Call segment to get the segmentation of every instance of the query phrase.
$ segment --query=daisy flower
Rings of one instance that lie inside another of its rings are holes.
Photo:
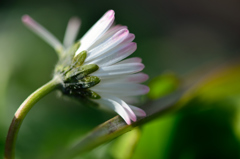
[[[81,100],[89,100],[100,107],[112,110],[119,114],[124,119],[127,124],[131,124],[131,121],[136,121],[138,116],[146,116],[145,112],[141,109],[130,104],[136,102],[136,96],[142,95],[148,93],[149,89],[148,87],[139,83],[146,81],[148,79],[148,75],[143,73],[139,73],[144,67],[140,58],[136,57],[125,59],[135,51],[137,47],[136,43],[132,42],[135,38],[134,34],[130,33],[126,26],[116,25],[113,24],[115,18],[113,10],[109,10],[93,25],[81,39],[74,43],[76,37],[81,23],[78,18],[71,18],[68,24],[63,42],[63,44],[48,31],[43,27],[27,15],[23,16],[22,21],[28,27],[43,39],[55,49],[60,57],[54,71],[54,78],[59,78],[62,92],[66,95]]]

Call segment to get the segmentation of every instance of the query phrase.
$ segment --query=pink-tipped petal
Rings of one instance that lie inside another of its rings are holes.
[[[136,73],[138,74],[129,75],[129,77],[125,80],[128,82],[141,83],[146,81],[147,79],[148,81],[149,76],[147,74],[141,73]]]
[[[114,10],[110,10],[106,12],[104,16],[104,18],[111,20],[114,16],[115,13]]]
[[[22,18],[22,22],[27,23],[31,22],[31,18],[32,19],[29,15],[23,15]]]
[[[113,35],[120,30],[124,29],[128,29],[127,26],[117,25],[116,25],[112,27],[104,34],[104,37],[109,37]]]
[[[85,50],[89,51],[89,48],[105,33],[111,26],[114,20],[114,12],[115,11],[111,10],[109,11],[103,15],[103,17],[98,20],[80,40],[81,44],[80,48],[77,51],[75,55],[75,56],[77,55],[84,50]]]
[[[55,49],[58,50],[62,48],[63,48],[63,47],[59,40],[54,36],[47,30],[42,26],[34,20],[28,15],[24,15],[22,18],[22,22],[31,30],[44,40],[51,46]]]
[[[145,111],[137,107],[130,105],[129,105],[132,110],[133,110],[136,115],[141,117],[145,117],[146,115]]]
[[[126,44],[131,42],[135,39],[135,35],[131,33],[129,33],[127,37],[121,44],[122,46],[122,44]]]
[[[137,120],[136,116],[129,106],[128,105],[128,104],[123,101],[123,100],[115,96],[114,96],[107,94],[103,94],[105,93],[101,94],[100,93],[101,97],[102,97],[110,99],[120,104],[126,111],[131,120],[135,122]]]
[[[88,52],[88,56],[85,61],[86,62],[87,62],[104,54],[111,49],[112,49],[119,44],[128,36],[129,32],[127,29],[123,29],[121,30],[116,33],[110,38],[106,41],[100,45],[93,49]]]
[[[99,103],[103,106],[105,106],[112,110],[113,110],[121,116],[129,126],[131,123],[131,121],[126,111],[125,110],[120,104],[113,100],[108,98],[102,98],[100,99],[94,100],[94,101]]]
[[[98,39],[89,49],[90,50],[91,50],[99,45],[104,42],[112,36],[117,32],[123,29],[127,29],[127,26],[115,25],[117,26],[114,26],[111,28]]]
[[[137,47],[136,43],[132,42],[130,43],[129,43],[124,46],[114,49],[111,50],[113,51],[110,51],[99,57],[94,60],[89,62],[89,64],[93,63],[96,64],[101,67],[106,66],[112,65],[113,64],[119,61],[120,61],[125,58],[132,54],[136,49]],[[87,63],[88,65],[88,62]]]

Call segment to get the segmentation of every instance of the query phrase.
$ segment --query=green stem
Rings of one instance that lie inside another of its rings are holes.
[[[29,96],[20,106],[16,112],[11,124],[9,128],[8,134],[6,140],[5,151],[5,155],[4,159],[14,159],[15,157],[15,146],[18,133],[21,125],[23,121],[27,114],[34,105],[37,102],[46,95],[50,93],[52,91],[56,89],[60,82],[59,82],[58,78],[55,78],[53,79],[38,89]]]

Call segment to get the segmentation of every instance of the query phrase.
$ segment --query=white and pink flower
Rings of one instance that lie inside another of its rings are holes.
[[[142,95],[148,93],[149,89],[148,87],[139,83],[146,81],[148,79],[148,75],[143,73],[138,73],[143,70],[144,66],[141,59],[137,57],[126,59],[125,58],[129,56],[135,51],[137,47],[136,43],[132,42],[135,38],[134,34],[130,33],[126,26],[114,25],[113,24],[115,18],[113,10],[110,10],[101,17],[89,30],[80,40],[80,46],[75,53],[74,57],[84,51],[88,53],[82,65],[96,64],[99,68],[98,70],[90,74],[90,76],[95,76],[101,79],[99,83],[89,88],[92,91],[98,94],[101,98],[95,99],[90,99],[101,106],[115,111],[125,120],[127,124],[131,124],[131,121],[136,121],[138,116],[146,116],[145,112],[141,109],[129,104],[136,101],[136,96]],[[73,45],[80,26],[80,20],[76,18],[72,18],[69,22],[65,35],[63,45],[53,35],[27,15],[22,18],[24,24],[32,30],[52,46],[55,50],[67,50]]]

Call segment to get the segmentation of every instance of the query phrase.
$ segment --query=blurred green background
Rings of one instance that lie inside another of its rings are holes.
[[[109,9],[116,10],[116,24],[127,25],[130,31],[136,35],[135,41],[138,45],[138,49],[132,56],[141,57],[146,67],[143,71],[150,75],[150,80],[157,76],[166,72],[171,71],[181,77],[201,66],[214,63],[220,63],[237,58],[239,53],[240,23],[240,8],[239,1],[231,0],[208,0],[198,1],[184,0],[180,1],[176,0],[150,0],[146,1],[140,0],[104,1],[82,0],[43,0],[39,1],[21,0],[0,0],[0,131],[0,156],[3,156],[4,143],[8,128],[15,112],[18,107],[29,94],[51,79],[54,66],[57,61],[57,55],[51,47],[25,27],[21,22],[21,15],[28,14],[62,40],[68,20],[73,16],[78,16],[83,21],[78,39]],[[83,158],[126,159],[124,158],[143,159],[213,159],[240,158],[240,86],[239,67],[217,78],[191,96],[183,105],[183,109],[175,113],[163,116],[118,138],[111,142],[103,145],[90,152],[78,157]],[[57,97],[56,93],[52,93],[39,102],[30,112],[21,127],[17,142],[16,159],[42,159],[60,151],[98,125],[114,116],[101,111],[82,106],[75,102]]]

